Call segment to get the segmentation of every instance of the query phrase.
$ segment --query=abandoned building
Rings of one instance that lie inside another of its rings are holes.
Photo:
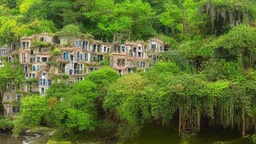
[[[6,52],[8,52],[7,45],[2,45],[4,46],[0,46],[0,58],[2,57],[6,57],[8,53]],[[3,61],[1,58],[0,61],[0,67],[3,67]]]
[[[22,94],[16,91],[17,89],[16,90],[15,86],[12,81],[10,82],[8,82],[6,86],[6,90],[3,96],[3,100],[2,101],[4,108],[4,115],[7,116],[12,116],[16,113],[19,112],[19,101],[22,96]]]
[[[145,71],[155,64],[156,58],[165,51],[164,44],[162,41],[156,38],[152,38],[147,41],[139,41],[135,42],[131,41],[121,42],[114,42],[112,43],[95,40],[92,36],[84,34],[79,37],[75,36],[70,36],[58,34],[59,35],[54,35],[46,33],[34,35],[27,37],[22,37],[19,42],[13,42],[7,45],[0,46],[0,67],[3,67],[3,60],[10,62],[19,62],[23,69],[25,82],[15,86],[12,81],[8,82],[5,93],[4,92],[2,101],[5,110],[4,113],[7,116],[11,116],[19,111],[19,99],[28,93],[37,93],[43,96],[51,85],[56,82],[62,82],[71,83],[83,80],[90,72],[97,70],[104,66],[108,65],[118,72],[120,76],[137,71],[135,70]]]

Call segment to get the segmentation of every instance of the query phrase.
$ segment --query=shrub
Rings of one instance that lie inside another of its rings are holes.
[[[49,61],[45,63],[49,66],[57,66],[57,62],[53,61]]]
[[[13,125],[13,121],[11,119],[7,118],[1,118],[0,121],[0,129],[4,130],[8,129],[12,129]]]
[[[56,56],[61,54],[61,50],[58,48],[54,48],[53,52],[52,50],[52,55]]]

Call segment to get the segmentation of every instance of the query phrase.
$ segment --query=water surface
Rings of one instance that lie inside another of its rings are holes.
[[[214,142],[221,141],[226,142],[222,144],[251,144],[250,140],[249,139],[241,140],[240,132],[229,130],[222,129],[217,127],[209,128],[202,130],[200,134],[196,137],[192,136],[186,138],[188,139],[182,141],[181,137],[178,136],[178,131],[171,128],[169,128],[158,126],[146,126],[143,130],[141,136],[140,136],[132,141],[131,144],[213,144]],[[44,144],[48,141],[47,137],[36,134],[30,135],[21,136],[16,139],[11,136],[11,134],[0,134],[0,144]],[[115,143],[114,141],[113,144]]]
[[[158,127],[154,126],[149,126],[145,128],[144,129],[140,137],[136,138],[132,143],[133,144],[212,144],[219,141],[226,142],[223,144],[252,144],[250,140],[248,139],[241,140],[241,137],[240,132],[227,129],[226,130],[222,128],[217,127],[213,127],[202,130],[198,136],[187,136],[186,140],[181,141],[183,140],[178,135],[178,131],[171,128]]]
[[[20,136],[17,138],[12,137],[12,135],[10,134],[0,134],[0,144],[43,144],[47,143],[47,139],[46,139],[42,136],[38,134],[29,135],[25,136]]]

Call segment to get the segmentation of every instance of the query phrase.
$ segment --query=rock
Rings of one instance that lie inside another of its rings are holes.
[[[30,133],[32,131],[30,130],[26,130],[25,133]]]

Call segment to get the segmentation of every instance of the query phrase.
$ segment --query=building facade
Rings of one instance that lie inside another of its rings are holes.
[[[12,82],[8,82],[2,101],[4,105],[6,116],[11,116],[19,111],[17,104],[24,93],[38,93],[41,95],[45,95],[48,88],[55,82],[62,82],[71,83],[83,80],[90,72],[97,70],[106,65],[108,65],[118,72],[120,76],[137,71],[135,70],[145,71],[155,64],[156,58],[164,52],[164,43],[160,40],[156,38],[152,38],[147,41],[139,41],[135,42],[131,41],[127,41],[123,43],[117,42],[110,43],[97,40],[94,40],[92,36],[85,35],[77,36],[54,35],[46,33],[34,35],[27,37],[22,37],[19,42],[14,42],[9,45],[1,46],[0,49],[0,67],[3,67],[3,59],[9,62],[17,60],[22,67],[24,74],[25,82],[15,87]]]

